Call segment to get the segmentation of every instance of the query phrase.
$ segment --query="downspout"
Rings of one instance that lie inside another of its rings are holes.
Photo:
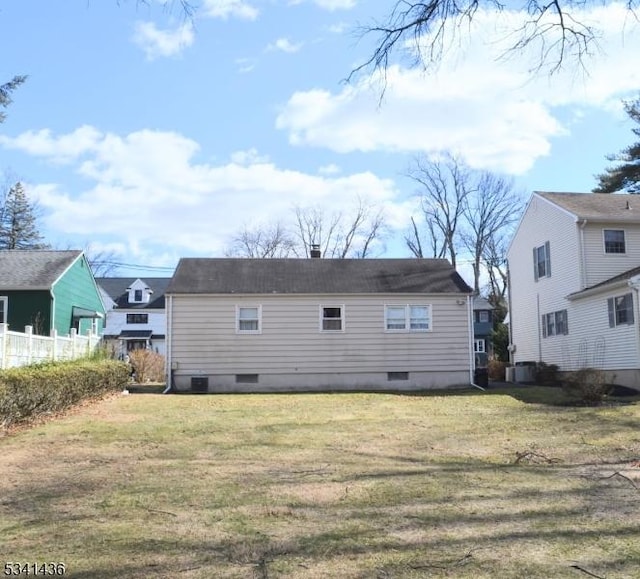
[[[470,373],[469,380],[471,386],[484,391],[486,389],[474,383],[475,377],[474,371],[475,369],[474,344],[473,317],[473,296],[469,295],[467,298],[468,320],[469,353],[469,375]]]
[[[163,394],[171,393],[173,386],[172,352],[172,318],[173,302],[172,295],[166,295],[167,312],[166,321],[167,326],[166,330],[166,371],[167,383]]]
[[[586,253],[584,247],[584,229],[588,223],[587,219],[583,219],[579,221],[580,235],[580,241],[579,246],[580,254],[581,276],[581,287],[578,289],[583,289],[587,287],[586,257]]]
[[[53,331],[55,328],[55,295],[52,288],[48,291],[50,292],[51,300],[51,319],[49,331],[49,335],[51,336]]]

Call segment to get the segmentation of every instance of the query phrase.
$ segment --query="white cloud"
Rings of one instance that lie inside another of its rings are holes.
[[[202,7],[204,11],[204,15],[209,17],[227,19],[232,17],[249,20],[255,20],[259,14],[259,10],[254,6],[244,0],[204,0]]]
[[[189,22],[183,24],[172,30],[159,30],[153,22],[136,22],[133,40],[145,53],[148,59],[152,60],[159,57],[165,57],[174,56],[180,53],[186,48],[192,45],[194,41],[194,33],[192,24]]]
[[[357,0],[311,0],[314,4],[321,8],[329,11],[342,10],[348,10],[353,8],[357,5]],[[288,5],[297,5],[301,4],[306,0],[290,0]]]
[[[364,78],[336,93],[318,89],[296,92],[288,100],[277,119],[276,127],[288,131],[291,144],[324,147],[343,153],[358,151],[386,151],[435,153],[450,150],[460,153],[472,166],[521,174],[530,169],[536,159],[549,153],[552,138],[568,134],[568,129],[558,118],[560,107],[583,106],[609,108],[623,96],[636,92],[640,87],[640,74],[636,62],[640,49],[640,28],[628,21],[628,12],[622,7],[615,5],[592,10],[583,16],[588,21],[597,21],[604,35],[600,42],[608,51],[595,56],[589,63],[589,78],[576,78],[575,70],[562,70],[552,77],[543,75],[533,76],[528,72],[531,54],[523,53],[506,61],[496,61],[507,45],[495,42],[495,37],[511,43],[500,26],[514,27],[522,16],[514,13],[477,11],[469,40],[458,43],[446,53],[439,71],[427,75],[418,70],[408,70],[395,65],[388,68],[386,90],[383,101],[379,102],[381,85],[379,77]],[[489,31],[494,31],[493,42],[489,41]],[[626,30],[622,43],[620,32]]]
[[[330,164],[322,166],[318,168],[318,173],[324,175],[333,175],[341,173],[341,168],[337,165],[333,163],[330,163]]]
[[[267,46],[267,50],[271,51],[276,50],[288,53],[295,53],[299,51],[303,44],[301,43],[292,43],[288,38],[282,37],[277,39],[274,43],[272,43]]]
[[[397,200],[398,191],[392,181],[381,179],[370,172],[336,176],[315,175],[278,167],[255,149],[233,153],[229,162],[220,164],[198,163],[194,159],[200,148],[197,143],[177,133],[145,130],[122,136],[84,127],[67,135],[55,135],[48,131],[22,134],[13,139],[4,137],[1,144],[47,159],[55,159],[60,145],[72,153],[64,157],[75,171],[90,182],[86,189],[76,192],[54,183],[34,184],[32,190],[44,212],[47,229],[83,240],[99,240],[100,247],[119,247],[111,244],[124,243],[128,250],[127,261],[140,260],[149,261],[155,255],[165,255],[168,262],[184,255],[221,255],[233,235],[246,224],[285,221],[290,219],[293,205],[319,205],[335,211],[350,208],[359,197],[371,204],[387,207],[393,222],[408,221],[407,208]],[[84,137],[90,131],[92,139]]]
[[[257,64],[257,60],[253,58],[248,58],[242,57],[244,58],[239,58],[235,59],[235,63],[237,66],[237,72],[242,74],[246,74],[253,71]]]

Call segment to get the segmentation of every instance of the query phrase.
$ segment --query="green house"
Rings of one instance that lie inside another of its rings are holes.
[[[89,329],[101,335],[105,316],[105,312],[98,288],[84,253],[78,250],[57,251],[43,250],[0,250],[0,323],[8,324],[10,330],[23,332],[26,325],[33,326],[33,333],[49,336],[55,329],[60,336],[68,335],[74,327],[80,334],[85,334]]]

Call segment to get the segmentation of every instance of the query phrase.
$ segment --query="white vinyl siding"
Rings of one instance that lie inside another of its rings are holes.
[[[171,362],[177,364],[176,376],[204,373],[209,375],[224,374],[259,374],[261,378],[264,374],[299,373],[378,372],[386,374],[390,371],[432,371],[445,372],[468,371],[470,352],[467,307],[459,304],[459,296],[429,296],[432,331],[387,332],[383,326],[384,306],[397,306],[404,309],[414,296],[397,296],[345,295],[331,296],[337,301],[326,304],[341,303],[348,314],[348,322],[342,332],[318,331],[318,307],[324,302],[316,296],[261,296],[261,335],[241,335],[236,333],[236,307],[240,305],[236,296],[200,296],[172,295],[171,348]],[[250,302],[247,296],[247,307],[256,306]]]
[[[582,289],[582,258],[579,248],[580,233],[574,217],[541,197],[534,195],[531,200],[519,225],[508,252],[510,287],[510,324],[512,335],[512,342],[516,347],[513,357],[513,362],[528,361],[542,361],[562,365],[562,349],[570,336],[555,336],[552,340],[543,338],[542,315],[567,310],[567,319],[571,321],[571,334],[578,323],[565,296]],[[544,247],[548,243],[552,275],[535,281],[532,260],[532,248]]]
[[[640,224],[625,223],[623,230],[619,224],[604,224],[588,223],[584,229],[584,236],[586,271],[586,288],[607,280],[617,275],[636,267],[640,262]],[[624,253],[612,253],[606,251],[604,230],[617,231],[624,230]]]

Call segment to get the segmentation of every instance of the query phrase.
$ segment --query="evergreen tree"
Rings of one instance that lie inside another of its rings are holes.
[[[0,208],[0,249],[44,249],[48,246],[42,242],[43,238],[38,231],[36,224],[36,210],[34,206],[29,200],[22,184],[18,182],[6,192]]]
[[[637,142],[615,155],[607,156],[607,160],[620,162],[616,166],[606,169],[605,173],[597,176],[598,182],[597,187],[593,189],[593,193],[611,193],[619,191],[625,191],[629,193],[636,194],[640,194],[640,142]],[[635,101],[628,101],[624,103],[625,110],[629,117],[640,126],[640,96]],[[640,137],[640,127],[631,130],[638,137]]]

